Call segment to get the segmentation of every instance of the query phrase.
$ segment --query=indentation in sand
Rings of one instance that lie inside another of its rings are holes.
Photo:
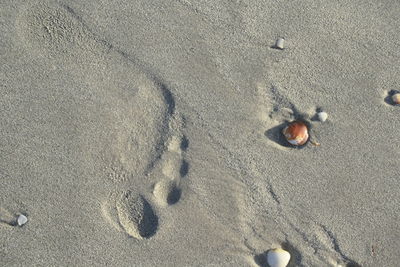
[[[140,240],[145,238],[149,238],[155,234],[158,226],[158,218],[155,213],[153,209],[147,200],[141,195],[135,192],[131,191],[125,191],[119,195],[115,202],[116,212],[120,224],[126,232],[129,235]]]
[[[189,143],[188,139],[181,133],[181,129],[183,126],[181,117],[175,116],[170,123],[171,133],[172,133],[167,144],[167,149],[163,154],[160,161],[162,176],[163,176],[154,186],[153,193],[158,203],[163,206],[177,203],[180,199],[182,191],[180,187],[181,179],[186,176],[189,171],[189,163],[184,159],[186,150],[187,150]]]
[[[157,158],[161,155],[165,141],[170,116],[173,112],[175,106],[173,98],[167,87],[143,67],[137,64],[135,59],[118,49],[92,32],[83,21],[70,7],[47,1],[42,1],[25,7],[17,21],[17,28],[23,45],[35,56],[45,55],[65,67],[66,71],[71,70],[71,78],[81,81],[85,88],[92,97],[91,101],[87,103],[91,109],[88,115],[95,125],[103,127],[102,131],[108,135],[108,142],[93,145],[103,147],[104,159],[110,163],[110,168],[123,169],[129,173],[145,173],[149,171]],[[127,175],[118,173],[113,176],[114,181]],[[84,129],[88,128],[86,124]]]
[[[106,175],[114,184],[118,192],[125,191],[120,197],[113,195],[102,205],[103,216],[116,228],[125,230],[129,235],[138,239],[149,238],[157,231],[158,219],[149,203],[141,194],[123,190],[127,188],[145,188],[148,182],[148,174],[154,171],[154,167],[165,151],[174,155],[164,163],[163,172],[167,173],[173,185],[167,187],[165,199],[168,204],[175,204],[180,198],[179,183],[182,163],[181,152],[181,136],[179,132],[183,122],[174,117],[175,101],[167,86],[156,77],[142,64],[135,58],[115,47],[111,43],[95,34],[72,8],[54,1],[40,1],[27,4],[17,19],[16,26],[21,46],[39,60],[43,57],[62,67],[65,73],[69,73],[78,84],[82,84],[82,94],[90,96],[81,103],[86,106],[81,109],[89,122],[81,127],[80,132],[85,136],[89,151],[95,149],[98,153],[88,152],[88,157],[101,161]],[[169,142],[170,152],[166,147],[167,142],[171,136],[177,136],[177,143]],[[93,132],[101,134],[98,138],[91,138]]]
[[[164,179],[155,184],[154,188],[153,193],[156,198],[158,203],[163,206],[167,205],[165,204],[171,205],[176,203],[179,201],[181,194],[181,190],[177,185],[175,181],[167,180],[169,179]]]
[[[156,232],[158,228],[158,218],[150,203],[141,195],[135,191],[128,190],[119,193],[113,192],[107,201],[103,203],[101,207],[103,216],[116,230],[125,232],[130,236],[140,240],[146,239],[152,237]]]

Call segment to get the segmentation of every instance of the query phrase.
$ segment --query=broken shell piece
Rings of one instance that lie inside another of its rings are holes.
[[[328,115],[327,113],[322,111],[323,112],[320,112],[317,114],[319,121],[324,122],[327,120]]]
[[[285,42],[284,38],[280,38],[276,41],[275,45],[274,49],[275,48],[283,50],[284,48],[284,40]]]
[[[286,267],[288,264],[290,260],[290,256],[291,257],[289,252],[284,250],[280,248],[276,248],[276,249],[269,250],[267,253],[267,263],[268,263],[270,267]]]
[[[309,137],[308,130],[308,129],[305,123],[300,121],[292,121],[288,126],[284,128],[282,132],[288,142],[293,145],[298,146],[304,145],[307,141]]]
[[[394,104],[399,105],[400,103],[400,93],[395,93],[397,94],[392,95],[392,100]]]
[[[22,214],[17,218],[17,222],[19,226],[21,226],[27,223],[28,220],[26,216]]]

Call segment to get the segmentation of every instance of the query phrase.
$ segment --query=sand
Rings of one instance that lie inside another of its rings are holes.
[[[0,12],[0,260],[1,266],[267,266],[266,251],[281,246],[292,255],[289,266],[398,266],[400,259],[400,196],[399,169],[400,107],[392,104],[389,98],[400,88],[398,63],[400,59],[400,3],[396,1],[194,1],[190,0],[164,1],[91,0],[29,1],[2,1]],[[302,148],[289,146],[280,132],[287,123],[301,118],[309,124],[311,140]],[[322,110],[328,114],[326,122],[320,122],[316,113]],[[18,226],[17,219],[22,213],[28,220],[23,226]],[[283,50],[273,46],[279,38],[285,38]]]

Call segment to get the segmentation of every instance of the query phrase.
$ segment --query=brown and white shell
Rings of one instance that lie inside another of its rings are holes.
[[[300,121],[294,121],[288,124],[288,126],[284,128],[282,132],[288,142],[293,145],[298,146],[304,145],[307,141],[309,137],[307,125],[304,122]]]

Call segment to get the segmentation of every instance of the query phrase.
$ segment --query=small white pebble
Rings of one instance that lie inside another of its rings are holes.
[[[21,214],[21,216],[20,214],[17,220],[18,225],[21,226],[27,223],[28,219],[25,215]]]
[[[318,116],[319,121],[324,122],[327,120],[328,116],[328,115],[327,113],[322,111],[323,112],[318,112],[317,116]]]
[[[275,48],[283,50],[284,48],[284,40],[285,42],[284,38],[280,38],[276,41]]]
[[[392,95],[392,99],[393,103],[397,105],[400,104],[400,93],[395,93],[397,94]]]

